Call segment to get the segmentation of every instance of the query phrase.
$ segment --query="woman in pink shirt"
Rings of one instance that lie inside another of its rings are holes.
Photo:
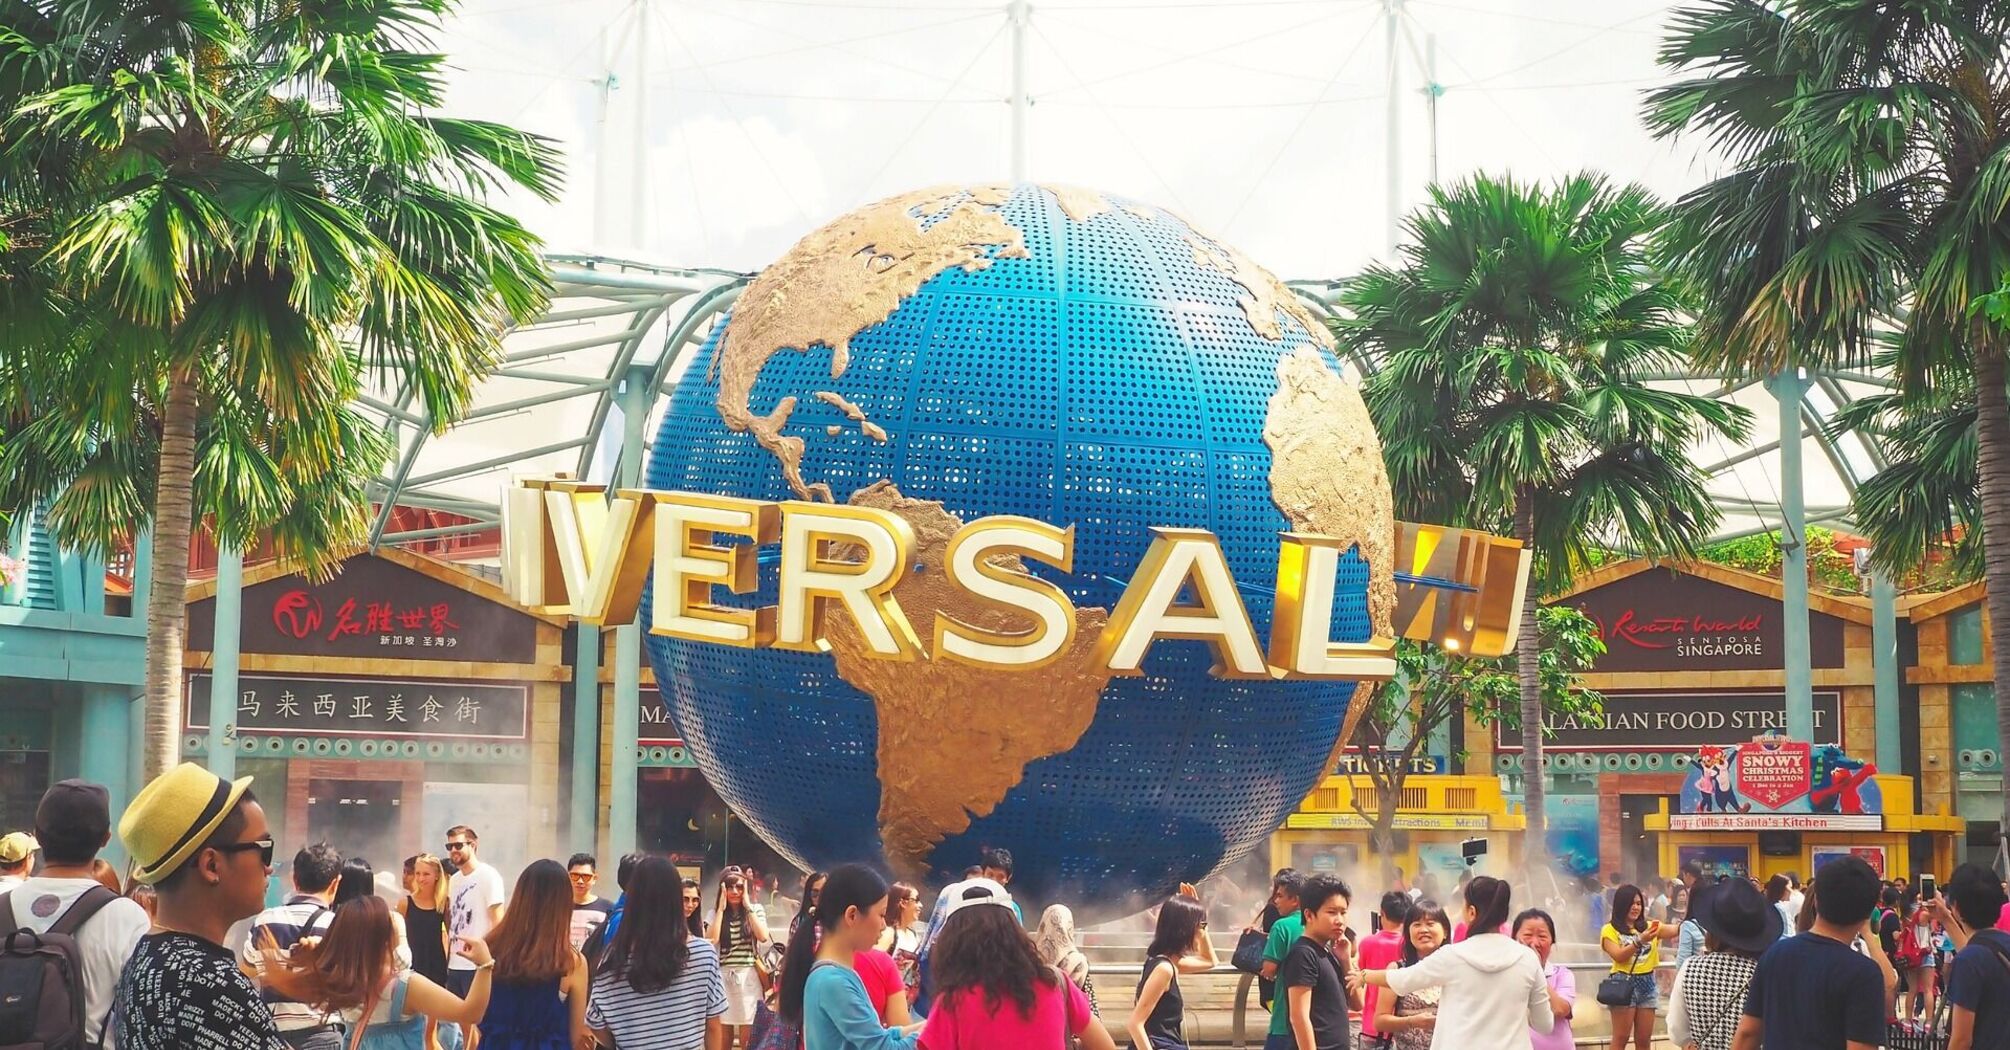
[[[1020,928],[1007,896],[965,900],[945,921],[930,953],[930,972],[936,991],[919,1043],[927,1050],[990,1050],[1007,1047],[1017,1050],[1068,1050],[1071,1036],[1079,1038],[1082,1050],[1115,1050],[1114,1040],[1096,1019],[1082,991],[1041,960],[1032,939]]]
[[[1549,1032],[1543,1033],[1531,1029],[1532,1050],[1574,1050],[1575,1042],[1571,1024],[1576,992],[1573,973],[1562,964],[1550,961],[1555,939],[1554,921],[1549,914],[1539,909],[1529,909],[1520,913],[1512,924],[1515,938],[1535,952],[1541,965],[1547,983],[1554,1024]]]

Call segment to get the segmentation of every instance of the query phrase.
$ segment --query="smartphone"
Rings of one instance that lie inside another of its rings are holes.
[[[1918,881],[1921,898],[1930,900],[1937,897],[1937,881],[1933,873],[1921,874]]]

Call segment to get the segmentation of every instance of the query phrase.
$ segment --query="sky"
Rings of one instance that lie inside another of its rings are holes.
[[[509,202],[557,252],[610,255],[675,266],[759,270],[806,232],[854,207],[922,185],[1010,179],[1012,32],[1001,0],[468,0],[438,37],[450,60],[449,113],[509,122],[553,139],[566,157],[567,189],[555,205],[517,197]],[[1024,36],[1029,179],[1079,184],[1173,208],[1287,279],[1338,278],[1388,253],[1388,54],[1384,0],[1035,0]],[[1396,17],[1400,207],[1419,205],[1431,177],[1425,63],[1436,60],[1438,178],[1449,181],[1483,171],[1542,181],[1589,168],[1672,197],[1704,179],[1707,159],[1692,142],[1654,140],[1638,122],[1642,91],[1662,77],[1654,56],[1670,6],[1634,0],[1399,0]]]
[[[1286,279],[1340,279],[1389,254],[1387,20],[1394,5],[1398,214],[1419,206],[1432,179],[1427,83],[1438,82],[1436,149],[1440,182],[1484,172],[1545,181],[1589,169],[1671,199],[1711,177],[1715,161],[1697,141],[1654,139],[1639,122],[1644,91],[1667,79],[1655,57],[1673,6],[1636,0],[1034,0],[1024,38],[1029,179],[1081,185],[1171,208]],[[671,267],[759,271],[809,231],[856,207],[924,185],[1010,180],[1013,37],[1004,0],[466,0],[437,41],[450,60],[449,113],[507,122],[551,138],[566,158],[567,186],[556,204],[519,196],[507,202],[557,253],[606,256]],[[1728,504],[1720,535],[1778,526],[1777,457],[1760,454],[1718,473],[1710,488]],[[1811,516],[1831,515],[1849,499],[1823,448],[1811,436],[1802,441]],[[1777,406],[1761,387],[1725,394],[1757,415],[1747,446],[1768,446],[1780,432]],[[1732,444],[1713,437],[1694,452],[1705,463],[1734,458]],[[1673,383],[1693,393],[1717,393],[1718,382]],[[490,458],[483,446],[447,458]]]

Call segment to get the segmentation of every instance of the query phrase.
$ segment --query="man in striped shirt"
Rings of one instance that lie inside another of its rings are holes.
[[[343,859],[339,852],[325,842],[306,846],[294,856],[291,875],[295,891],[282,905],[264,910],[255,919],[240,956],[245,966],[254,973],[262,973],[266,965],[262,950],[274,947],[285,953],[305,937],[325,935],[334,915],[330,908]],[[262,987],[261,996],[271,1008],[282,1041],[293,1050],[343,1050],[344,1040],[330,1017],[308,1004],[290,1001],[270,987]]]

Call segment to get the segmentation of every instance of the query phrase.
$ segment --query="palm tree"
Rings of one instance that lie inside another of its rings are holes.
[[[1643,376],[1680,367],[1691,336],[1674,290],[1646,266],[1645,241],[1662,219],[1661,207],[1640,187],[1614,188],[1599,176],[1584,173],[1547,188],[1487,177],[1431,191],[1432,202],[1407,219],[1408,240],[1395,267],[1375,266],[1347,283],[1340,302],[1353,316],[1335,327],[1345,346],[1383,361],[1363,392],[1381,438],[1399,514],[1515,535],[1536,554],[1526,601],[1531,611],[1600,545],[1625,546],[1653,554],[1689,554],[1712,529],[1718,514],[1686,449],[1712,432],[1739,440],[1747,431],[1749,415],[1737,406],[1646,385]],[[1532,871],[1545,867],[1541,644],[1536,615],[1523,616],[1517,652],[1527,836],[1524,856]]]
[[[284,555],[323,571],[366,534],[363,481],[381,461],[382,439],[345,406],[368,374],[415,391],[440,428],[467,409],[475,383],[500,359],[500,332],[543,308],[550,290],[535,238],[484,198],[511,185],[549,199],[556,193],[556,155],[545,141],[499,124],[440,117],[442,56],[423,50],[448,0],[203,0],[144,6],[108,0],[0,0],[0,235],[0,338],[5,338],[0,408],[10,448],[1,482],[11,503],[53,498],[59,540],[97,550],[151,525],[154,551],[148,607],[145,775],[153,777],[176,761],[189,537],[199,523],[230,544],[269,532]]]
[[[1679,201],[1668,239],[1671,261],[1704,293],[1703,327],[1710,358],[1732,368],[1769,372],[1791,367],[1855,366],[1874,360],[1879,328],[1891,328],[1900,402],[1930,407],[1937,387],[1961,381],[1972,398],[1972,444],[1915,434],[1973,458],[1979,542],[2010,533],[2010,333],[1987,309],[2010,267],[2010,21],[2010,0],[1927,0],[1899,5],[1865,0],[1710,0],[1679,11],[1661,53],[1664,66],[1689,78],[1649,94],[1646,118],[1658,134],[1702,134],[1730,157],[1734,169]],[[2010,557],[1984,559],[2000,734],[2010,741]],[[1916,527],[1891,530],[1874,555],[1886,569],[1906,569],[1928,553]],[[1928,521],[1908,500],[1897,507],[1860,502],[1866,527],[1877,532],[1880,519]],[[2003,786],[2004,826],[2010,828],[2010,782]]]

